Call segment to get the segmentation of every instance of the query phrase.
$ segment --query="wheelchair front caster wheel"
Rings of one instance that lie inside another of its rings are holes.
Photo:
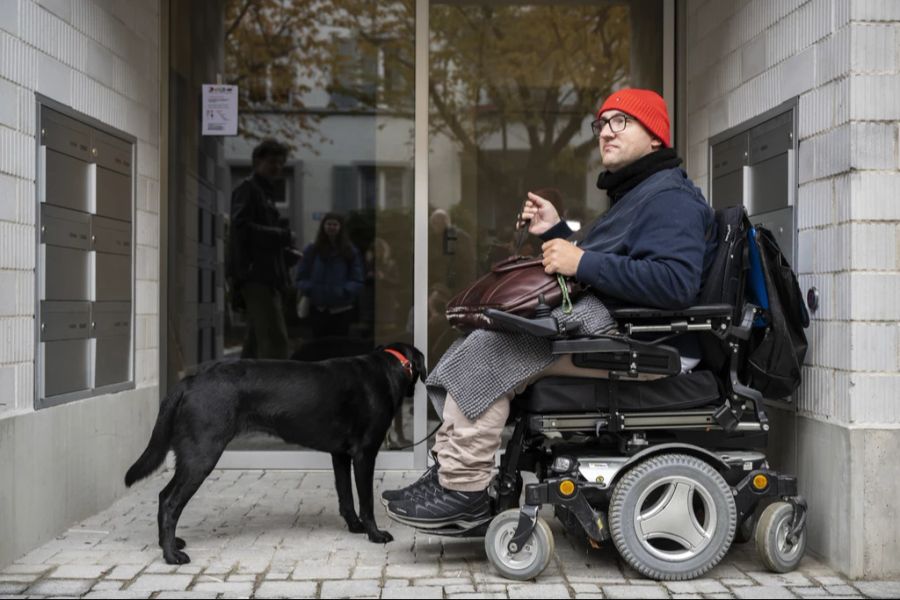
[[[788,535],[791,527],[794,509],[792,505],[787,502],[780,501],[769,505],[763,512],[758,523],[755,536],[757,551],[764,565],[773,572],[784,573],[795,569],[804,555],[807,539],[805,526],[797,535],[796,540],[790,540]]]
[[[485,547],[488,559],[501,575],[509,579],[518,580],[529,580],[535,578],[544,571],[553,556],[555,548],[554,537],[546,521],[538,516],[533,533],[519,552],[512,554],[507,547],[514,536],[519,520],[520,509],[510,509],[499,514],[492,521],[485,535]]]

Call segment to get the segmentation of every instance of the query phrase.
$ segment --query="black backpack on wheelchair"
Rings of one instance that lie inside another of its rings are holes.
[[[797,567],[806,547],[806,503],[798,494],[796,477],[771,470],[764,453],[769,429],[763,394],[747,381],[748,343],[762,309],[744,300],[748,266],[749,222],[741,207],[717,211],[718,251],[702,288],[701,305],[675,311],[629,307],[612,312],[619,333],[586,337],[563,336],[547,308],[531,320],[495,311],[489,317],[509,330],[553,338],[553,354],[571,354],[575,366],[606,370],[609,378],[547,377],[532,384],[515,402],[514,430],[502,457],[499,473],[492,485],[493,517],[467,529],[428,530],[435,535],[484,536],[488,559],[503,576],[528,580],[540,574],[553,556],[553,535],[537,511],[548,504],[569,531],[596,546],[611,541],[629,564],[647,577],[663,580],[694,579],[711,569],[724,557],[733,542],[754,539],[765,566],[781,573]],[[701,336],[703,356],[699,367],[683,374],[679,352],[666,342],[688,333]],[[524,485],[524,503],[520,504],[523,471],[535,473],[538,482]]]

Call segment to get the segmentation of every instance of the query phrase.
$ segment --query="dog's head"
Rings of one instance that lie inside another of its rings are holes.
[[[423,353],[413,346],[405,343],[392,343],[385,346],[379,347],[379,350],[389,349],[397,352],[404,356],[409,362],[412,369],[410,381],[404,396],[412,396],[414,393],[416,382],[421,379],[423,383],[427,375],[424,357]]]

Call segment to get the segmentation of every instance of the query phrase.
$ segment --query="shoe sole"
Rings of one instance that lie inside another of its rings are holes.
[[[428,530],[430,531],[451,528],[459,528],[461,533],[475,528],[493,519],[493,515],[467,515],[461,518],[457,517],[443,521],[435,521],[431,520],[425,521],[419,520],[398,515],[389,511],[386,511],[389,518],[399,523],[418,529]]]

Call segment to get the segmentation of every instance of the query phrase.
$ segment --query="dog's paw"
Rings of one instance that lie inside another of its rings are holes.
[[[354,522],[348,521],[347,523],[349,531],[352,533],[365,533],[366,529],[362,522],[358,521]]]
[[[389,532],[380,530],[376,530],[368,534],[368,538],[370,542],[377,543],[387,543],[393,541],[393,536]]]
[[[180,550],[186,547],[186,543],[185,540],[179,537],[176,537],[175,540],[177,549]]]
[[[190,563],[190,557],[185,553],[178,550],[174,550],[170,553],[164,551],[164,560],[169,564],[175,564],[180,565]]]

